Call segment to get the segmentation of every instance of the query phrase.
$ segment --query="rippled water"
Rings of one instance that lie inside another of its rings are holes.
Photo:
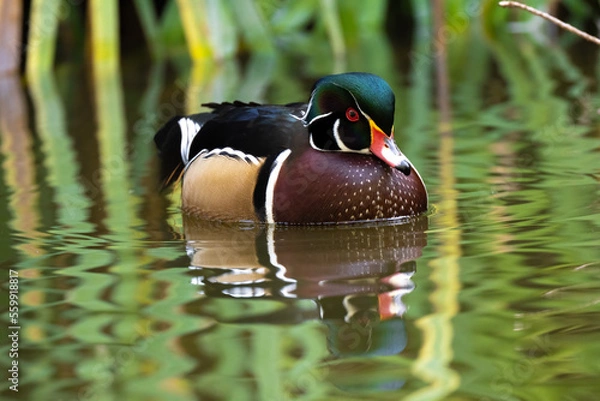
[[[313,77],[330,72],[325,67],[299,78],[293,63],[228,65],[209,74],[175,73],[162,64],[147,68],[147,61],[124,59],[122,93],[118,82],[84,84],[87,74],[80,66],[63,66],[54,74],[23,88],[19,79],[1,78],[0,252],[7,291],[10,271],[18,272],[18,338],[19,399],[27,400],[399,400],[594,400],[600,391],[600,102],[595,61],[580,65],[577,60],[598,58],[596,48],[578,47],[568,54],[559,47],[548,48],[526,38],[482,41],[469,36],[451,44],[449,51],[452,117],[450,133],[440,134],[429,57],[419,57],[419,37],[406,57],[394,64],[390,48],[377,48],[390,59],[350,60],[347,69],[371,70],[390,80],[398,95],[397,136],[401,148],[417,166],[428,187],[433,207],[430,215],[393,225],[281,228],[184,221],[178,209],[177,194],[158,194],[154,178],[158,167],[150,139],[156,128],[176,112],[194,109],[201,101],[226,99],[292,101],[306,97]],[[0,364],[6,377],[11,345],[3,342]],[[2,380],[3,399],[15,399],[8,380]],[[11,325],[3,313],[4,328]]]

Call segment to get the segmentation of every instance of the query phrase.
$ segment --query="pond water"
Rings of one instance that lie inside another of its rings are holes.
[[[440,129],[429,37],[414,36],[408,48],[393,48],[380,38],[363,40],[349,56],[344,69],[374,71],[390,81],[397,95],[396,136],[400,147],[418,168],[428,187],[433,210],[426,216],[393,225],[287,228],[185,221],[178,208],[178,194],[157,192],[157,162],[151,138],[157,128],[172,115],[197,110],[202,102],[234,99],[285,102],[306,99],[314,78],[332,72],[333,62],[318,63],[288,55],[192,68],[183,61],[155,64],[140,54],[124,56],[121,76],[92,79],[85,64],[60,64],[54,72],[22,87],[21,79],[1,78],[0,177],[0,246],[4,305],[8,300],[11,274],[17,278],[19,314],[13,325],[3,313],[3,329],[18,325],[18,357],[7,357],[14,344],[2,342],[1,370],[8,379],[11,360],[18,360],[19,394],[8,389],[12,382],[2,379],[2,399],[47,400],[594,400],[600,392],[600,113],[598,50],[590,45],[540,43],[527,36],[486,37],[477,32],[454,38],[448,48],[450,130]],[[326,46],[315,51],[321,57],[327,54]]]

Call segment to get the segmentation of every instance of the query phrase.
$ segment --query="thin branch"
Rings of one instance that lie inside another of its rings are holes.
[[[519,8],[529,12],[535,15],[545,19],[557,25],[562,28],[575,34],[585,39],[598,45],[600,45],[600,39],[586,33],[571,25],[564,22],[559,19],[539,10],[516,1],[500,1],[499,4],[502,7],[506,7]]]

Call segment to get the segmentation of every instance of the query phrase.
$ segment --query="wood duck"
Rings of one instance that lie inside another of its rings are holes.
[[[326,76],[315,82],[308,104],[265,105],[238,102],[203,105],[212,108],[210,112],[171,118],[154,137],[162,162],[162,174],[165,187],[182,176],[182,209],[184,213],[205,219],[228,221],[253,221],[283,224],[317,224],[388,220],[420,214],[428,209],[428,198],[425,186],[418,172],[396,145],[393,135],[395,96],[389,85],[381,78],[373,74],[356,72]]]

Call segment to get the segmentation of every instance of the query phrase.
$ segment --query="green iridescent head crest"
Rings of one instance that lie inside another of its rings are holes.
[[[368,116],[383,130],[389,133],[393,127],[395,104],[395,97],[391,88],[385,80],[373,74],[367,73],[354,72],[327,76],[320,79],[314,85],[308,109],[304,119],[307,124],[330,113],[343,113],[351,104],[356,104],[360,111]]]
[[[311,145],[316,149],[321,150],[346,151],[364,153],[368,153],[373,140],[372,133],[372,127],[376,127],[388,136],[392,137],[394,116],[395,98],[390,86],[381,78],[375,75],[367,73],[345,73],[341,74],[326,76],[315,83],[304,120],[309,129]]]

